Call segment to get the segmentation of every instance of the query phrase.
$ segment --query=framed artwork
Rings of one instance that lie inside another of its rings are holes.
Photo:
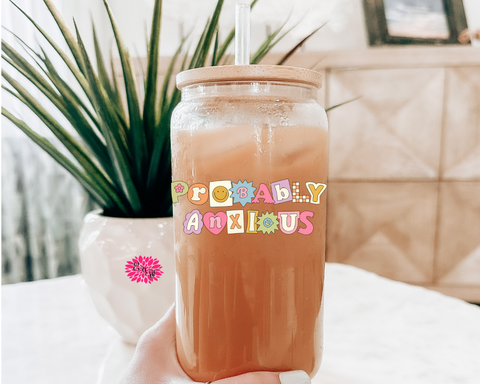
[[[459,44],[458,37],[462,31],[468,27],[462,0],[363,0],[366,23],[370,45],[374,46],[390,44]]]

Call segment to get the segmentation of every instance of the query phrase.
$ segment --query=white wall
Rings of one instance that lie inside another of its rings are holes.
[[[291,15],[289,26],[303,20],[273,51],[286,51],[308,33],[328,20],[326,26],[314,36],[302,49],[302,51],[368,49],[363,10],[362,0],[260,0],[252,14],[252,49],[256,48],[266,37],[267,29],[273,30],[279,26]],[[208,16],[212,13],[216,0],[163,0],[162,44],[161,49],[163,55],[172,55],[180,42],[181,30],[185,34],[194,29],[197,37]],[[154,0],[109,0],[125,41],[132,51],[133,56],[146,54],[145,43],[150,25]],[[104,50],[109,50],[112,45],[113,38],[102,0],[58,0],[66,17],[70,22],[74,16],[88,45],[91,45],[91,16],[95,20]],[[463,0],[468,23],[471,29],[480,28],[480,0]],[[222,14],[220,35],[226,36],[233,25],[235,0],[225,0],[224,9]],[[25,2],[40,2],[40,0],[21,0]],[[40,22],[51,23],[48,19]]]
[[[265,38],[268,29],[274,30],[290,17],[287,27],[302,21],[273,51],[286,51],[304,37],[319,26],[328,21],[327,25],[312,38],[302,50],[319,50],[358,49],[367,47],[361,0],[305,0],[294,2],[290,0],[260,0],[252,12],[252,49],[257,48]],[[207,18],[213,11],[216,0],[164,0],[161,50],[163,55],[172,55],[180,41],[181,30],[185,34],[194,29],[194,37],[198,36]],[[150,26],[154,0],[109,0],[111,6],[122,31],[123,38],[132,50],[132,56],[136,51],[141,55],[145,55],[145,37]],[[69,0],[64,2],[63,11],[69,19],[74,15],[87,41],[91,39],[90,26],[90,18],[92,13],[103,38],[104,49],[111,45],[112,37],[101,0]],[[223,9],[220,34],[226,36],[234,24],[235,0],[226,0]]]

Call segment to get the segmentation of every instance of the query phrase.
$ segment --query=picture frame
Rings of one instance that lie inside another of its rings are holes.
[[[422,44],[426,45],[459,44],[458,36],[468,27],[462,0],[363,0],[366,26],[370,45],[374,46],[404,44]]]

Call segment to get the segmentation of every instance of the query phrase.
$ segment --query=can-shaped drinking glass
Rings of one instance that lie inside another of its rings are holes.
[[[248,65],[200,68],[182,72],[177,77],[177,85],[181,92],[181,101],[173,112],[171,126],[172,162],[172,192],[175,228],[177,352],[182,367],[194,381],[211,381],[252,371],[275,371],[304,370],[312,377],[318,370],[322,355],[324,262],[325,254],[328,136],[326,113],[317,100],[322,76],[317,72],[295,67]]]

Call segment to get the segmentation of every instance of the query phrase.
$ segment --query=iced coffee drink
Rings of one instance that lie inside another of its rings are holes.
[[[326,189],[327,177],[327,122],[325,113],[316,100],[321,78],[316,72],[297,68],[265,66],[236,66],[198,69],[181,74],[177,80],[182,92],[182,101],[174,112],[172,124],[173,181],[172,186],[175,226],[175,250],[177,281],[176,313],[177,319],[177,352],[181,365],[193,380],[206,382],[257,370],[274,371],[303,370],[313,376],[319,368],[322,351],[322,306],[324,270]]]

